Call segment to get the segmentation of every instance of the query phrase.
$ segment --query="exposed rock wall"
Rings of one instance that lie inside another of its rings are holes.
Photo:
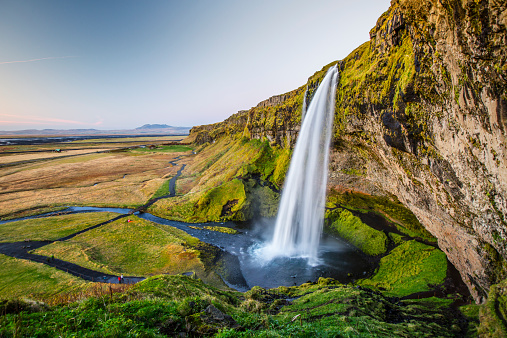
[[[492,285],[507,277],[507,145],[506,141],[507,123],[507,4],[499,0],[393,0],[390,9],[380,17],[370,34],[370,41],[360,46],[345,59],[339,62],[341,73],[337,94],[335,124],[335,146],[332,151],[329,185],[342,190],[352,190],[377,195],[396,195],[438,240],[439,245],[459,271],[478,303],[483,301]],[[310,99],[330,64],[309,79],[307,84],[291,92],[268,99],[246,112],[240,112],[222,123],[194,128],[192,133],[200,143],[236,133],[249,138],[268,139],[274,146],[293,147],[298,132],[304,96]]]
[[[506,201],[507,185],[507,145],[505,141],[505,111],[507,66],[505,14],[507,6],[497,1],[429,1],[401,0],[392,2],[390,10],[384,13],[370,33],[371,41],[360,47],[342,62],[342,81],[338,90],[336,139],[347,145],[349,156],[341,162],[332,161],[333,171],[330,182],[339,185],[349,185],[360,191],[371,193],[374,187],[397,196],[438,240],[440,248],[446,252],[450,260],[458,269],[477,301],[482,301],[486,296],[490,286],[505,278],[507,253]],[[344,173],[352,169],[357,174],[355,179]]]

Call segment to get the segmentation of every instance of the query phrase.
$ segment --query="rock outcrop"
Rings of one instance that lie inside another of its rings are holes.
[[[335,141],[331,156],[329,186],[338,190],[353,191],[382,196],[394,195],[416,215],[419,220],[438,240],[438,244],[458,270],[477,302],[484,302],[491,286],[507,278],[507,142],[507,3],[499,0],[431,0],[422,2],[417,0],[393,0],[390,9],[380,17],[370,34],[371,39],[359,47],[339,63],[340,77],[336,98]],[[309,101],[330,64],[309,78],[307,84],[291,92],[271,98],[249,110],[238,113],[225,121],[214,125],[195,127],[190,134],[199,143],[211,142],[226,135],[239,135],[250,138],[266,139],[279,147],[293,147],[299,128],[304,97]]]

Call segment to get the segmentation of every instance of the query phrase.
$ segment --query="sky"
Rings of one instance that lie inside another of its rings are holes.
[[[357,47],[369,39],[369,31],[389,5],[390,0],[252,0],[248,1],[226,0],[0,0],[0,130],[93,128],[102,130],[131,129],[146,124],[166,124],[174,126],[191,126],[219,122],[240,110],[249,109],[264,99],[293,90],[306,83],[308,77],[330,62],[342,59]]]

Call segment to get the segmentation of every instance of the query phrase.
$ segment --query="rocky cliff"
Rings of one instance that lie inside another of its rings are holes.
[[[378,196],[395,196],[414,213],[427,230],[438,239],[438,244],[458,270],[478,303],[484,301],[491,286],[506,278],[507,270],[507,146],[506,139],[507,117],[507,4],[499,0],[393,0],[388,11],[381,16],[370,33],[371,38],[339,63],[340,79],[337,90],[334,145],[331,154],[329,188],[339,191],[353,191]],[[329,65],[310,77],[307,84],[291,92],[268,99],[250,110],[241,112],[218,124],[193,128],[190,137],[198,143],[212,142],[221,137],[232,135],[269,140],[273,146],[292,148],[298,133],[304,97],[308,102]]]

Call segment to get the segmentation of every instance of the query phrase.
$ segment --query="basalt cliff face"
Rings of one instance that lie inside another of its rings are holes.
[[[438,244],[458,270],[478,303],[484,301],[490,288],[507,277],[507,141],[507,3],[499,0],[393,0],[388,11],[381,16],[370,33],[371,38],[339,63],[340,75],[336,98],[335,133],[330,166],[329,188],[339,191],[351,191],[380,196],[395,196],[414,213],[427,230],[438,239]],[[189,138],[198,143],[212,142],[218,138],[238,135],[249,138],[266,139],[275,147],[293,148],[299,129],[304,96],[309,101],[330,64],[309,78],[307,84],[291,92],[268,99],[250,110],[241,112],[218,124],[194,127]]]

